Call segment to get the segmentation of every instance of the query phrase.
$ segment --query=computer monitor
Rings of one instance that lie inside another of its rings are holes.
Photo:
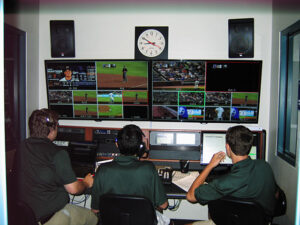
[[[257,154],[257,146],[254,146],[254,144],[251,148],[249,155],[251,159],[256,160],[254,159],[258,159]]]
[[[208,131],[204,131],[203,133],[202,131],[202,136],[201,141],[202,139],[201,150],[201,155],[200,164],[205,165],[209,164],[209,163],[211,159],[214,154],[220,151],[222,151],[226,153],[226,131],[212,132]],[[251,147],[249,155],[251,159],[258,159],[258,147],[257,134],[253,134],[254,137],[253,146]],[[230,158],[226,155],[226,157],[224,161],[220,162],[221,165],[228,165],[228,166],[232,165],[232,162]]]
[[[204,165],[209,164],[209,163],[211,159],[214,154],[220,151],[222,151],[226,153],[226,147],[225,149],[226,141],[226,132],[203,132],[202,135],[202,144],[201,155],[200,164]],[[230,158],[226,155],[226,157],[224,161],[220,162],[221,165],[232,165],[232,162]]]

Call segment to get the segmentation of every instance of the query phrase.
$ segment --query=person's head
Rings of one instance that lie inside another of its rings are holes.
[[[44,108],[42,109],[33,111],[29,119],[29,124],[28,122],[30,132],[30,136],[32,137],[47,138],[51,131],[52,131],[56,130],[58,123],[58,114],[54,111]]]
[[[235,155],[240,156],[244,156],[248,155],[250,151],[253,144],[253,135],[251,131],[247,128],[245,126],[239,125],[229,128],[226,133],[226,144],[228,144],[231,150]]]
[[[68,66],[67,65],[65,72],[64,73],[66,81],[67,80],[71,80],[72,78],[72,72]]]
[[[117,138],[117,144],[121,154],[126,155],[139,155],[141,149],[143,144],[143,137],[144,135],[142,131],[138,126],[131,124],[132,125],[127,125],[122,128],[118,133]]]

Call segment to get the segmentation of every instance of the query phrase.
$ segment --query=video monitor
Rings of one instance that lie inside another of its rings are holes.
[[[149,157],[152,159],[166,159],[179,160],[183,159],[188,160],[200,160],[200,151],[201,137],[199,132],[179,131],[150,131],[150,146],[149,144],[150,150]]]
[[[179,132],[169,131],[171,132],[165,131],[151,131],[150,134],[150,146],[158,146],[159,148],[163,147],[164,149],[167,145],[169,147],[174,146],[177,148],[183,147],[184,146],[188,148],[189,147],[194,147],[198,148],[200,145],[200,133],[198,132]]]
[[[149,100],[148,73],[149,69],[148,65],[148,61],[122,60],[46,60],[45,64],[47,88],[48,104],[49,108],[58,112],[60,119],[77,119],[100,120],[149,120]]]
[[[151,102],[152,110],[151,119],[154,121],[166,121],[199,122],[206,123],[210,122],[229,123],[258,123],[260,90],[261,73],[262,61],[224,60],[165,60],[163,61],[152,61],[152,81]]]
[[[220,151],[222,151],[226,153],[226,147],[225,149],[226,141],[226,131],[203,131],[201,135],[201,155],[200,164],[205,165],[209,164],[209,163],[211,159],[214,154]],[[260,158],[259,153],[259,148],[258,137],[257,133],[253,133],[253,144],[250,150],[249,154],[250,158],[254,160]],[[226,159],[219,164],[223,165],[232,165],[232,162],[230,158],[226,155]]]
[[[214,154],[220,151],[222,151],[226,153],[226,147],[225,149],[226,141],[226,132],[203,132],[202,135],[202,146],[201,153],[200,164],[205,165],[209,164],[209,163],[211,159]],[[232,165],[232,162],[230,158],[226,155],[226,158],[219,164],[228,165]]]

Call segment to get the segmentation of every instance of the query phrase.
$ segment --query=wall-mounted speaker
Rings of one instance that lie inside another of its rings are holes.
[[[252,18],[248,18],[246,19],[229,19],[228,21],[229,39],[229,58],[250,58],[254,57],[254,19]]]
[[[57,20],[51,20],[50,23],[51,45],[51,56],[54,57],[75,57],[75,46],[74,27],[74,21],[66,20],[61,21]]]

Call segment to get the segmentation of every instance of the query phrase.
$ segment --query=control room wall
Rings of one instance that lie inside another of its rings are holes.
[[[275,219],[274,223],[281,224],[297,224],[294,223],[296,211],[297,199],[297,181],[299,178],[298,169],[299,171],[299,156],[297,156],[298,160],[295,166],[292,166],[281,158],[277,156],[277,122],[270,123],[269,138],[269,156],[267,160],[271,165],[273,169],[278,185],[285,191],[287,199],[287,213],[283,216]],[[274,4],[273,14],[272,37],[272,60],[271,67],[272,71],[271,74],[272,78],[271,81],[271,96],[270,102],[273,102],[270,105],[270,121],[277,121],[277,111],[279,98],[277,98],[279,88],[280,48],[280,32],[299,20],[300,8],[294,7],[293,10],[285,8],[279,5],[280,1],[276,0],[277,4]],[[295,154],[299,154],[299,150],[298,152]]]
[[[164,0],[160,5],[144,3],[126,4],[89,4],[66,5],[40,4],[39,31],[39,79],[39,107],[47,107],[46,87],[44,65],[44,60],[51,59],[50,44],[50,35],[49,20],[74,20],[75,30],[76,59],[134,59],[134,26],[169,26],[169,59],[228,59],[228,19],[241,18],[254,18],[255,29],[254,38],[254,60],[263,60],[260,114],[259,123],[249,126],[262,128],[268,130],[270,67],[272,5],[253,5],[245,3],[241,5],[235,3],[234,5],[225,3],[211,4],[204,3],[176,4],[163,4]],[[157,122],[135,122],[143,128],[170,128],[193,129],[226,129],[233,124],[212,124]],[[111,121],[107,122],[81,121],[74,121],[64,120],[59,124],[72,125],[119,127],[130,122]]]

